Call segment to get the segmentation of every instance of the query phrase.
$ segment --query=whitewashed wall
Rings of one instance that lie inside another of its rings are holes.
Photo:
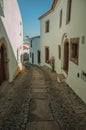
[[[15,72],[18,66],[21,68],[22,68],[22,67],[21,63],[20,58],[18,58],[18,62],[17,59],[17,48],[19,51],[19,55],[18,57],[20,57],[20,56],[22,52],[23,35],[22,25],[22,21],[18,5],[17,0],[3,0],[4,4],[4,17],[0,17],[0,38],[4,37],[6,39],[7,45],[8,54],[9,62],[9,81],[12,81],[13,79],[13,75]]]
[[[31,54],[34,53],[34,64],[38,65],[38,62],[37,51],[40,50],[40,36],[38,36],[30,38],[32,39],[32,47],[30,47],[30,52]],[[32,63],[32,55],[30,58],[30,62]]]
[[[61,73],[62,71],[61,66],[63,61],[58,59],[58,45],[61,45],[62,47],[62,38],[65,33],[67,34],[67,37],[70,43],[70,38],[74,38],[78,37],[80,38],[79,45],[79,65],[77,65],[70,61],[70,55],[69,58],[69,67],[68,76],[66,80],[66,81],[73,90],[81,97],[84,102],[86,102],[86,83],[85,81],[81,79],[81,74],[82,70],[86,72],[86,59],[85,61],[86,54],[86,27],[85,29],[86,23],[86,0],[72,0],[72,4],[71,17],[70,23],[66,25],[66,20],[67,4],[67,0],[59,0],[57,3],[57,4],[54,11],[47,16],[46,16],[40,20],[40,24],[41,40],[41,44],[42,58],[41,56],[42,61],[42,65],[46,64],[47,65],[45,62],[45,57],[44,46],[49,46],[50,52],[50,56],[54,56],[55,58],[55,68],[57,73]],[[48,20],[50,20],[50,31],[49,33],[45,33],[45,22]],[[59,28],[59,24],[60,12],[61,8],[63,12],[62,19],[62,26],[63,27]],[[83,45],[82,42],[82,36],[84,36],[85,38],[85,42]],[[80,77],[78,79],[77,74],[78,72],[80,75]],[[63,56],[63,52],[62,50],[62,54]]]

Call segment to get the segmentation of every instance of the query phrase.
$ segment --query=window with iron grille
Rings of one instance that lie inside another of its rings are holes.
[[[74,63],[78,65],[79,53],[79,38],[74,38],[70,39],[71,44],[70,45],[70,54],[71,52],[70,56],[70,60]]]
[[[62,46],[58,45],[58,56],[60,60],[61,58],[61,47]]]

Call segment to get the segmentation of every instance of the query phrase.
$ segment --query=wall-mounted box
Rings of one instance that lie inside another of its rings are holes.
[[[81,79],[83,79],[86,83],[86,72],[84,71],[82,71],[81,74]]]
[[[81,38],[82,41],[82,44],[85,44],[85,36],[82,36],[82,40]]]

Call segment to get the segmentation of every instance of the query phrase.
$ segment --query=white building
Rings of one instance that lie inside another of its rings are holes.
[[[5,80],[9,80],[10,83],[15,77],[22,67],[20,59],[20,56],[22,52],[23,35],[22,26],[22,21],[18,5],[17,0],[0,0],[0,83],[1,83]]]
[[[44,64],[48,66],[47,61],[49,57],[54,56],[55,58],[55,69],[57,73],[62,74],[66,77],[66,80],[65,80],[69,85],[86,104],[86,0],[54,0],[52,5],[51,9],[40,17],[40,22],[41,44],[41,60],[42,58],[41,64],[44,65]]]
[[[23,65],[24,64],[29,62],[29,43],[23,43],[23,52],[21,57]]]
[[[40,36],[37,36],[30,38],[30,63],[38,65],[40,65],[41,61],[40,56],[41,58],[40,45]]]

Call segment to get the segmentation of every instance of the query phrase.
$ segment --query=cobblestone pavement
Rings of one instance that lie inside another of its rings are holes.
[[[48,68],[46,66],[42,67],[31,66],[26,68],[28,69],[24,69],[19,75],[13,82],[9,84],[8,82],[3,83],[0,87],[0,130],[86,130],[86,105],[71,89],[65,82],[61,83],[57,83],[57,73],[53,72]]]
[[[48,68],[46,66],[42,68],[45,73],[45,77],[48,82],[49,82],[48,91],[50,95],[51,105],[52,110],[53,114],[54,117],[57,122],[59,122],[61,129],[62,130],[86,130],[86,105],[74,92],[65,82],[61,83],[58,83],[57,80],[57,74],[53,72]]]
[[[24,130],[26,125],[28,113],[29,105],[30,96],[29,98],[30,88],[31,74],[30,69],[28,70],[23,70],[19,75],[13,82],[9,84],[8,82],[4,82],[0,87],[0,130]]]

